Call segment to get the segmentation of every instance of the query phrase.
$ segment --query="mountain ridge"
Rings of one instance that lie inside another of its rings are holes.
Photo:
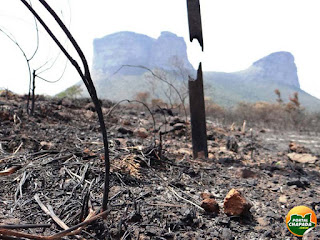
[[[138,92],[150,91],[154,98],[161,98],[165,100],[165,94],[163,93],[167,88],[166,84],[154,83],[160,79],[151,79],[152,75],[147,69],[155,71],[167,80],[177,85],[177,89],[183,86],[182,82],[188,79],[187,75],[193,75],[195,71],[188,59],[187,52],[187,47],[184,39],[173,33],[165,31],[157,38],[152,38],[146,35],[127,31],[128,32],[119,32],[94,40],[94,55],[92,71],[93,78],[96,85],[98,94],[100,98],[106,98],[116,101],[127,98],[133,99]],[[279,89],[284,100],[288,100],[290,95],[297,91],[300,97],[301,104],[311,111],[320,111],[320,100],[301,90],[296,66],[294,61],[294,57],[290,52],[280,51],[268,55],[252,63],[252,65],[246,69],[230,73],[207,71],[203,73],[205,86],[212,86],[208,89],[205,89],[206,95],[213,99],[217,103],[225,107],[233,106],[241,101],[254,102],[259,101],[276,102],[275,89]],[[145,66],[145,69],[137,67],[121,67],[125,65]]]

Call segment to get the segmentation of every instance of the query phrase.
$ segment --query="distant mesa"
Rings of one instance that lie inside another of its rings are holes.
[[[162,32],[159,38],[155,39],[145,35],[132,32],[119,32],[94,40],[94,49],[93,72],[100,74],[111,74],[117,71],[122,65],[140,65],[151,69],[158,68],[169,71],[173,68],[172,66],[176,64],[180,64],[182,68],[189,71],[194,69],[188,60],[186,48],[186,44],[183,38],[176,35],[170,32]],[[121,74],[140,74],[146,70],[135,68],[125,68],[121,70]]]
[[[195,70],[188,59],[187,52],[187,48],[184,39],[171,32],[162,32],[160,36],[156,39],[150,37],[145,35],[132,32],[118,32],[99,39],[95,39],[93,43],[94,49],[94,55],[92,73],[98,94],[101,98],[105,98],[116,101],[124,99],[133,99],[138,92],[149,91],[153,98],[160,98],[167,100],[163,92],[167,85],[159,84],[159,80],[150,78],[150,74],[146,69],[126,67],[120,68],[124,65],[131,65],[142,66],[159,72],[179,88],[182,87],[182,81],[187,79],[188,74],[194,74]],[[241,71],[230,73],[218,72],[210,71],[204,72],[205,93],[209,97],[216,103],[225,107],[230,107],[235,105],[241,101],[250,102],[265,101],[272,102],[276,101],[275,89],[279,89],[284,102],[289,101],[289,96],[295,92],[299,92],[299,100],[303,106],[312,111],[320,111],[320,100],[312,96],[300,89],[300,85],[297,73],[297,68],[294,60],[294,56],[289,52],[282,51],[273,53],[260,59],[255,62],[247,69]]]
[[[257,80],[262,79],[269,81],[282,82],[280,83],[285,84],[300,88],[299,80],[297,73],[297,68],[294,61],[294,57],[291,53],[287,52],[275,52],[253,63],[252,68],[251,66],[252,71],[256,71],[256,76]]]
[[[233,106],[241,101],[248,102],[256,102],[260,101],[275,102],[275,95],[274,90],[279,89],[282,97],[285,102],[289,102],[289,97],[293,95],[294,92],[298,92],[299,96],[299,100],[304,107],[311,111],[320,111],[320,100],[300,89],[300,85],[297,73],[297,68],[294,60],[294,56],[289,52],[281,51],[283,52],[276,52],[262,58],[251,65],[248,69],[232,73],[216,72],[208,72],[204,73],[205,79],[215,89],[207,94],[213,97],[214,101],[219,104],[225,106]]]

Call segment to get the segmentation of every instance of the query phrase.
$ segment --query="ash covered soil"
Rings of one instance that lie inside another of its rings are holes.
[[[136,103],[118,106],[111,111],[113,104],[103,100],[102,105],[109,136],[109,143],[111,163],[111,173],[108,216],[103,220],[99,220],[86,227],[79,235],[86,239],[263,239],[297,239],[286,228],[285,217],[290,209],[299,205],[309,206],[317,213],[318,222],[320,203],[319,144],[316,138],[312,144],[292,144],[289,150],[290,137],[285,140],[282,136],[289,137],[285,132],[276,137],[276,133],[257,129],[243,133],[237,129],[232,131],[229,126],[218,126],[209,121],[207,125],[209,158],[205,159],[193,159],[189,124],[182,115],[151,109],[154,119],[148,110]],[[98,210],[101,205],[103,195],[104,173],[104,163],[102,137],[93,104],[87,99],[67,100],[37,98],[34,116],[28,116],[25,111],[26,99],[22,96],[10,95],[0,98],[0,185],[0,224],[50,224],[49,228],[38,228],[15,230],[31,234],[45,236],[52,235],[63,230],[40,207],[35,199],[36,195],[44,205],[50,208],[69,228],[85,219],[88,209]],[[230,189],[237,189],[251,205],[250,211],[242,215],[227,215],[224,211],[224,200]],[[200,207],[204,191],[219,204],[219,213],[208,213]],[[303,163],[288,153],[310,155]],[[160,146],[159,132],[163,133]],[[71,236],[62,239],[75,239]]]

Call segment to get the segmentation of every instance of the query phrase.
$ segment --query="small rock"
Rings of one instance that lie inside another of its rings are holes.
[[[135,130],[134,133],[135,135],[141,138],[147,138],[149,136],[148,131],[144,128],[139,128]]]
[[[317,159],[318,158],[312,155],[307,153],[290,153],[286,155],[288,156],[290,160],[301,163],[305,163],[314,164],[316,161]]]
[[[214,213],[218,214],[219,212],[219,206],[217,202],[216,202],[214,198],[205,198],[201,203],[200,207],[201,206],[207,213]]]
[[[231,189],[227,195],[224,200],[224,211],[227,215],[236,216],[243,215],[247,215],[252,205],[247,199],[243,197],[239,191],[235,189]]]

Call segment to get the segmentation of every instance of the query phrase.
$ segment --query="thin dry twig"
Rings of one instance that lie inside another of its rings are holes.
[[[14,156],[21,148],[23,144],[23,142],[21,142],[19,146],[17,148],[13,153]]]
[[[21,169],[21,166],[15,166],[11,167],[7,169],[0,171],[0,176],[6,176],[12,174],[18,170]],[[1,159],[0,162],[1,164]]]
[[[166,187],[176,196],[180,199],[194,206],[200,210],[203,211],[205,210],[197,204],[179,195],[172,187],[168,186]]]
[[[29,234],[21,232],[13,231],[14,230],[4,229],[0,228],[0,237],[3,236],[10,236],[21,237],[34,240],[57,240],[62,238],[66,236],[75,235],[81,232],[84,227],[97,220],[100,218],[104,218],[109,214],[110,210],[106,210],[96,215],[93,215],[97,212],[92,212],[88,215],[88,219],[83,222],[76,225],[58,233],[54,235],[48,236],[42,236]]]
[[[65,229],[69,229],[69,228],[58,216],[57,217],[53,211],[52,207],[50,206],[51,207],[50,210],[42,203],[40,199],[38,194],[35,194],[34,197],[35,200],[43,211],[53,219],[61,228],[67,230]]]

